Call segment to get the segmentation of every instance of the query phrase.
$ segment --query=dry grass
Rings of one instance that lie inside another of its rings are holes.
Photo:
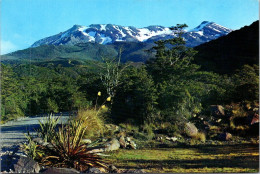
[[[92,109],[88,109],[86,110],[79,110],[76,118],[74,119],[79,120],[84,120],[83,127],[87,128],[87,130],[85,133],[85,137],[89,137],[88,138],[95,136],[99,136],[103,134],[104,130],[104,119],[102,110],[101,112],[100,112],[96,110]]]

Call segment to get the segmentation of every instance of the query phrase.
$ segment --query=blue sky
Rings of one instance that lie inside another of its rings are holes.
[[[145,27],[151,25],[160,25],[168,27],[178,24],[186,23],[189,27],[188,29],[196,27],[203,21],[212,21],[223,26],[233,29],[238,29],[259,19],[259,0],[0,0],[1,4],[1,54],[3,54],[17,50],[27,48],[36,41],[40,39],[66,30],[70,28],[75,24],[83,25],[98,24],[115,24],[125,26]]]

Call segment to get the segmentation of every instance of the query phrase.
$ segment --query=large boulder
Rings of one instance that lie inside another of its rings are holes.
[[[225,116],[225,111],[223,106],[219,105],[212,105],[211,104],[210,109],[212,116],[216,117],[221,116]]]
[[[39,173],[40,169],[40,167],[38,163],[33,160],[33,159],[29,157],[25,157],[21,156],[18,161],[17,164],[14,164],[14,172],[17,173]]]
[[[198,130],[194,124],[189,122],[185,124],[184,130],[187,136],[191,137],[195,137],[197,135],[198,131]]]
[[[103,145],[90,148],[91,150],[90,149],[89,153],[100,153],[108,151],[112,151],[117,150],[120,148],[120,144],[119,141],[115,138],[111,139],[113,140],[107,142]]]
[[[113,138],[113,139],[105,144],[105,149],[103,150],[107,151],[111,151],[118,150],[120,148],[120,144],[118,140],[115,138]]]

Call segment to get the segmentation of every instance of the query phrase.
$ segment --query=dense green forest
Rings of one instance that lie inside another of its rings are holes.
[[[196,114],[207,113],[210,105],[237,103],[257,103],[259,94],[258,89],[259,83],[258,64],[244,65],[232,73],[226,74],[202,70],[200,65],[194,63],[194,56],[199,53],[193,49],[185,46],[185,42],[181,37],[182,26],[179,25],[178,30],[179,36],[173,39],[155,42],[155,46],[151,50],[155,53],[155,57],[151,59],[145,64],[121,63],[124,58],[124,49],[117,48],[123,52],[119,56],[109,55],[98,61],[81,59],[81,60],[68,59],[54,63],[47,60],[43,62],[20,63],[14,64],[1,64],[1,109],[2,121],[6,121],[27,115],[34,115],[44,113],[68,111],[94,107],[96,103],[97,94],[100,90],[102,94],[99,106],[108,97],[112,97],[112,101],[108,106],[112,122],[126,122],[134,124],[139,124],[159,122],[168,122],[177,123],[183,120],[189,120]]]

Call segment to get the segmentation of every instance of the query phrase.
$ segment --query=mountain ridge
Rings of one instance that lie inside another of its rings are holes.
[[[65,31],[39,40],[33,43],[31,47],[36,47],[42,45],[74,45],[80,43],[95,42],[101,44],[112,44],[115,42],[146,42],[153,43],[154,41],[168,39],[175,37],[175,33],[170,28],[172,27],[165,27],[158,25],[151,25],[147,27],[138,28],[131,26],[123,27],[125,26],[110,24],[92,24],[88,26],[78,25],[74,25],[69,29]],[[207,22],[207,24],[204,20],[201,24],[192,30],[188,31],[184,31],[183,37],[187,42],[187,46],[193,47],[217,38],[226,35],[232,31],[232,30],[217,24],[213,22]]]

